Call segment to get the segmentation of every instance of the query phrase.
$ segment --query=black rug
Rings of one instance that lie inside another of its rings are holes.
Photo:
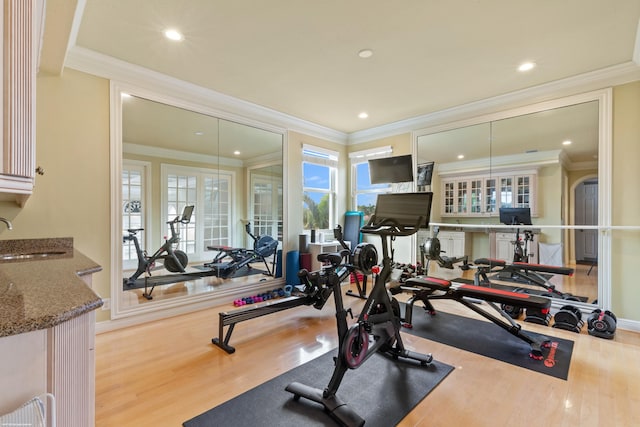
[[[146,279],[146,286],[145,283],[145,277],[139,278],[131,285],[123,284],[123,290],[129,290],[155,286],[164,285],[194,280],[205,277],[217,276],[216,275],[215,271],[207,268],[194,266],[193,268],[200,270],[199,272],[166,274],[157,276],[151,276]],[[235,273],[231,278],[261,274],[265,271],[252,268],[243,268],[235,272]]]
[[[334,364],[332,359],[337,354],[335,349],[321,356],[260,385],[184,423],[183,427],[211,427],[215,426],[236,427],[266,427],[335,426],[336,422],[324,411],[323,406],[304,398],[294,401],[293,395],[284,389],[290,382],[298,382],[321,389],[325,388],[332,374]],[[375,354],[359,368],[346,373],[337,394],[344,401],[364,419],[367,427],[388,427],[396,425],[455,368],[437,361],[423,367],[411,362],[396,361],[379,354]]]
[[[529,357],[531,347],[524,341],[516,337],[493,323],[455,315],[440,311],[434,316],[429,315],[426,311],[421,310],[422,305],[418,303],[414,307],[412,319],[413,328],[402,328],[404,332],[481,355],[558,378],[566,380],[568,376],[574,342],[570,340],[555,337],[551,337],[551,347],[545,350],[545,360],[535,360]],[[543,335],[528,331],[531,336],[541,336]]]

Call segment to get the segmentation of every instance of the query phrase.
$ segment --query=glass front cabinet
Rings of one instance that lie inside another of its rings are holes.
[[[536,193],[537,171],[508,171],[484,175],[454,176],[441,177],[443,196],[441,210],[442,216],[450,217],[461,216],[467,217],[490,216],[499,216],[499,207],[530,207],[532,216],[537,216],[536,205]]]

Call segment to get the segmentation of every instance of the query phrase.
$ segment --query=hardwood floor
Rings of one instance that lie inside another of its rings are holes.
[[[337,346],[334,305],[330,300],[321,311],[303,306],[240,323],[236,326],[230,342],[238,350],[231,356],[212,344],[210,339],[218,334],[218,312],[232,310],[233,306],[227,305],[101,334],[96,338],[96,427],[154,426],[179,426],[185,421]],[[435,359],[454,366],[455,370],[401,422],[399,426],[511,426],[515,425],[576,426],[634,426],[640,418],[640,334],[618,330],[613,341],[589,336],[585,327],[580,334],[522,322],[524,329],[573,340],[575,344],[568,381],[558,379],[403,333],[404,345],[413,350],[433,353]],[[475,317],[475,313],[452,301],[435,301],[436,310]],[[361,299],[344,297],[356,314],[363,303]],[[375,378],[370,385],[381,389],[380,398],[385,399],[384,384],[375,384]],[[414,315],[423,315],[420,309]]]

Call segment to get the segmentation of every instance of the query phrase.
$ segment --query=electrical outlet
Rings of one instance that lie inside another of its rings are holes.
[[[101,307],[103,311],[105,311],[110,310],[110,306],[111,306],[110,302],[110,298],[105,298],[107,299],[103,299],[103,303],[102,307]]]

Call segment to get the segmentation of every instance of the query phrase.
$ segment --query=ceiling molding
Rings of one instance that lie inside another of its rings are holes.
[[[347,134],[264,107],[245,101],[139,66],[83,48],[75,46],[67,54],[65,66],[83,72],[104,78],[138,86],[147,90],[167,94],[179,98],[187,99],[218,110],[219,118],[235,121],[252,120],[260,122],[267,126],[277,126],[325,140],[345,145],[348,139]]]
[[[470,103],[400,121],[348,134],[322,126],[205,88],[77,46],[70,49],[64,66],[111,80],[119,81],[138,86],[150,91],[170,94],[175,97],[188,99],[216,109],[220,118],[237,121],[244,119],[258,121],[267,126],[280,126],[286,129],[344,145],[353,145],[412,132],[416,130],[480,115],[521,106],[536,102],[540,102],[640,80],[640,65],[634,62],[630,62],[544,84],[530,88]]]
[[[458,106],[432,113],[349,134],[349,145],[367,142],[442,124],[499,111],[523,106],[528,104],[546,101],[556,98],[568,96],[640,80],[640,65],[633,62],[623,64],[544,84],[530,88]]]
[[[207,163],[213,165],[219,165],[233,167],[243,167],[243,161],[236,159],[232,159],[203,154],[163,148],[159,147],[152,147],[150,146],[124,142],[122,146],[123,153],[151,157],[188,161],[200,163]]]
[[[521,153],[511,155],[499,156],[487,158],[468,160],[437,165],[437,173],[442,176],[483,172],[491,171],[498,172],[516,170],[520,171],[549,165],[561,163],[559,159],[562,150],[551,150],[549,151],[535,152],[523,154]]]

